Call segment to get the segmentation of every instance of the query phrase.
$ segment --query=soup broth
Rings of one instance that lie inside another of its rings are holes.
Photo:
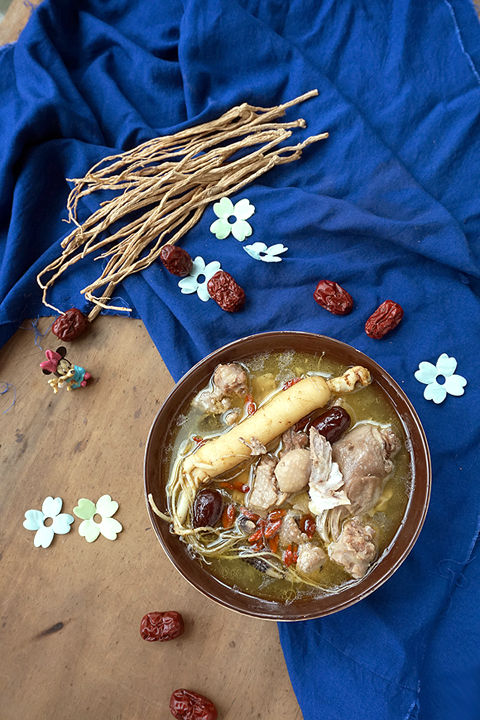
[[[341,393],[333,395],[329,406],[336,402],[346,410],[351,419],[349,432],[363,424],[372,423],[380,428],[387,428],[395,434],[400,446],[393,459],[393,468],[384,481],[380,496],[371,508],[362,514],[362,521],[375,531],[376,558],[370,564],[368,573],[389,547],[401,523],[408,502],[411,483],[411,466],[407,439],[401,422],[383,391],[373,383],[345,394]],[[278,548],[277,553],[279,573],[274,577],[252,558],[252,546],[247,537],[241,538],[234,547],[229,549],[228,555],[202,554],[189,543],[189,533],[181,536],[182,541],[190,545],[191,552],[222,582],[250,595],[287,603],[299,597],[330,593],[358,581],[341,565],[331,559],[317,531],[312,540],[315,545],[325,550],[325,560],[322,567],[308,574],[283,572],[281,563],[286,549]],[[249,392],[246,398],[239,395],[232,396],[230,412],[237,412],[236,424],[242,421],[253,408],[261,407],[284,388],[288,381],[311,376],[320,376],[326,379],[342,375],[348,367],[325,356],[287,351],[287,352],[256,355],[245,359],[240,363],[248,375]],[[168,509],[173,515],[172,498],[172,486],[178,480],[182,459],[192,454],[203,442],[228,432],[232,428],[225,424],[225,413],[207,414],[190,402],[180,411],[170,438],[167,491]],[[207,485],[221,494],[224,508],[234,505],[237,522],[240,507],[248,507],[258,460],[252,457],[209,481]],[[300,504],[309,513],[305,504],[309,499],[307,491],[291,494],[278,506],[282,512],[292,511]],[[275,457],[282,449],[282,440],[277,436],[265,449]],[[191,506],[184,524],[192,528],[192,509]],[[258,553],[260,558],[268,557],[268,544]],[[223,533],[220,522],[220,531],[211,537],[214,544]],[[204,390],[211,391],[213,386],[211,381]],[[241,558],[244,552],[250,553],[250,557]]]

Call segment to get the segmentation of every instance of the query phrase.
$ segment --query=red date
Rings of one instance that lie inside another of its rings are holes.
[[[220,270],[214,274],[207,284],[207,288],[210,295],[221,308],[228,312],[236,312],[242,307],[245,301],[245,292],[237,283],[231,275],[224,271]]]
[[[85,331],[89,324],[86,316],[77,308],[71,308],[55,320],[52,326],[52,333],[62,340],[68,342],[72,341],[81,335]]]
[[[351,420],[350,416],[345,409],[339,406],[333,406],[312,421],[311,426],[316,428],[320,434],[324,436],[328,442],[332,443],[336,442],[351,424]]]
[[[164,612],[152,612],[148,613],[142,618],[140,626],[140,634],[143,639],[150,642],[160,641],[162,642],[174,639],[182,635],[184,631],[184,625],[182,615],[175,611],[168,611]]]
[[[345,315],[351,312],[353,308],[353,299],[347,291],[337,283],[329,280],[322,280],[318,283],[314,293],[314,298],[317,303],[333,314],[340,315]]]
[[[403,318],[404,312],[401,306],[397,303],[391,300],[387,300],[382,303],[368,319],[365,324],[365,331],[368,336],[374,339],[380,339],[397,327]]]
[[[214,704],[207,698],[193,691],[181,688],[174,691],[171,696],[170,701],[170,710],[172,715],[178,720],[217,720],[217,711]]]
[[[198,492],[195,498],[193,506],[193,525],[195,528],[202,527],[213,527],[217,522],[222,514],[223,506],[222,494],[216,490],[205,489]]]
[[[182,248],[174,245],[165,245],[160,252],[160,259],[163,264],[170,273],[177,276],[184,277],[190,273],[193,263],[190,254]]]

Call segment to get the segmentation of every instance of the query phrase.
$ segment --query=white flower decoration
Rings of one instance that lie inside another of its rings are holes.
[[[99,498],[96,505],[91,501],[85,498],[81,498],[78,502],[78,506],[73,509],[74,514],[83,520],[79,527],[79,534],[86,539],[87,542],[93,542],[99,537],[100,533],[106,538],[113,541],[117,538],[117,534],[122,531],[122,526],[117,520],[112,517],[118,509],[118,502],[112,500],[110,495],[106,494]],[[94,520],[95,513],[101,517],[100,523]]]
[[[454,374],[457,366],[457,362],[455,358],[444,353],[439,356],[435,366],[429,362],[424,361],[419,363],[419,368],[414,374],[415,378],[420,382],[427,385],[424,391],[424,398],[428,400],[432,400],[435,404],[439,404],[445,400],[447,393],[454,396],[459,396],[463,395],[467,381],[463,376]],[[436,381],[439,376],[444,378],[444,382],[441,384]]]
[[[45,499],[42,505],[42,510],[30,509],[25,512],[25,518],[23,525],[27,530],[36,531],[34,539],[34,546],[46,548],[49,547],[55,534],[66,534],[70,531],[70,527],[74,520],[73,516],[69,514],[61,512],[63,502],[60,497],[54,498],[48,495]],[[52,525],[46,526],[43,522],[48,518],[52,519]]]
[[[252,244],[242,247],[253,259],[266,262],[279,262],[283,259],[278,256],[289,249],[281,243],[273,245],[269,247],[264,243],[260,242],[256,242]]]
[[[225,239],[231,232],[234,238],[241,242],[247,237],[251,236],[253,231],[251,225],[246,221],[255,213],[255,207],[245,198],[240,200],[234,205],[228,197],[224,197],[218,202],[213,205],[213,210],[218,219],[211,224],[210,231],[219,239]],[[233,218],[232,222],[228,218]]]
[[[181,279],[178,284],[181,290],[182,294],[191,294],[196,292],[199,299],[205,302],[209,300],[210,296],[206,285],[213,275],[221,269],[221,264],[217,261],[212,261],[206,265],[204,260],[200,255],[194,259],[190,273],[187,277]],[[201,276],[205,277],[200,283],[198,279]]]

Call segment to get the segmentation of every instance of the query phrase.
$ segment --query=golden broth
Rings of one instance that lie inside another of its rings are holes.
[[[342,396],[342,404],[352,419],[351,428],[360,423],[370,421],[380,424],[390,425],[401,441],[401,447],[394,459],[394,470],[387,480],[379,503],[368,516],[368,520],[376,529],[376,541],[379,558],[393,539],[402,519],[408,502],[411,480],[410,459],[403,427],[388,399],[379,387],[373,384]],[[240,559],[209,558],[208,561],[200,559],[219,580],[245,593],[275,601],[288,602],[300,596],[309,596],[334,592],[339,588],[357,582],[338,565],[328,558],[321,570],[308,577],[322,586],[317,589],[306,584],[284,579],[274,579]],[[287,380],[306,374],[320,374],[326,377],[341,375],[348,367],[323,356],[287,351],[288,352],[255,355],[242,361],[242,365],[248,370],[252,395],[258,405],[280,390]],[[175,459],[181,450],[183,454],[193,451],[195,447],[194,435],[205,438],[229,431],[218,416],[205,416],[197,409],[190,407],[177,417],[177,425],[170,439],[169,474]],[[236,468],[216,478],[215,482],[241,476],[247,485],[253,472],[253,463]],[[221,489],[225,502],[233,501],[244,505],[248,497],[239,491]],[[279,441],[275,441],[267,450],[274,452],[279,448]],[[245,415],[245,409],[240,398],[237,405],[244,411],[241,420]],[[289,507],[287,502],[281,507]]]

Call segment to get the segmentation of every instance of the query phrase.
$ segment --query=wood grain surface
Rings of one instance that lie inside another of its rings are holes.
[[[39,367],[45,355],[34,343],[35,334],[28,320],[0,352],[0,381],[15,385],[17,402],[9,409],[14,390],[0,396],[0,646],[0,720],[121,720],[169,719],[168,697],[175,688],[185,687],[202,692],[217,702],[220,720],[298,720],[302,717],[290,684],[278,638],[276,624],[241,616],[216,605],[189,585],[170,564],[151,529],[144,500],[142,472],[145,441],[153,418],[174,383],[141,321],[109,316],[98,318],[87,335],[68,345],[68,357],[94,374],[94,383],[85,389],[54,395]],[[125,528],[114,543],[102,537],[90,545],[78,533],[78,518],[67,536],[56,536],[48,549],[33,547],[34,533],[21,527],[26,509],[39,508],[47,495],[63,497],[63,512],[71,512],[81,496],[95,501],[106,492],[119,502],[118,519]],[[170,609],[182,612],[186,622],[185,636],[169,643],[146,643],[139,635],[139,622],[145,612]],[[58,340],[51,334],[39,341],[44,348],[57,348]],[[52,323],[45,317],[38,324],[43,331]]]

